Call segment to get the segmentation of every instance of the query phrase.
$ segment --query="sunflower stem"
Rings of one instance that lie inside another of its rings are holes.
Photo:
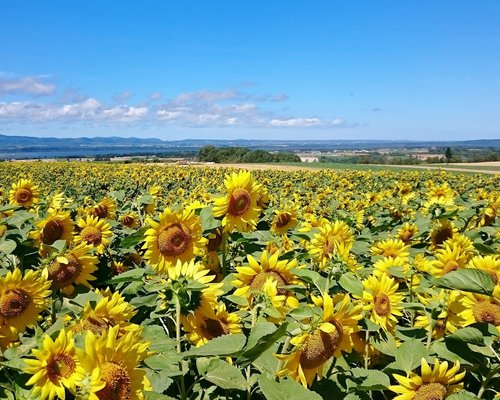
[[[365,333],[365,348],[364,361],[364,365],[365,369],[368,369],[369,363],[369,332],[368,329]]]
[[[285,340],[282,350],[281,349],[281,354],[286,354],[287,351],[291,340],[290,336],[287,336],[287,337]],[[282,368],[284,363],[283,360],[280,359],[278,362],[276,370],[276,375]]]
[[[222,274],[223,278],[226,277],[227,273],[227,241],[228,237],[227,236],[227,232],[223,232],[222,237]]]
[[[478,392],[477,397],[481,399],[483,397],[482,396],[488,387],[489,381],[496,375],[499,370],[500,372],[500,365],[498,366],[492,370],[482,383]]]
[[[427,336],[426,347],[427,349],[431,349],[430,348],[432,341],[433,332],[435,325],[437,321],[433,319],[432,315],[429,316],[430,320],[429,328]]]
[[[176,331],[177,353],[180,354],[181,352],[181,323],[180,319],[181,315],[181,307],[180,300],[176,294]],[[187,399],[184,379],[184,375],[182,373],[183,368],[181,359],[178,364],[181,375],[179,379],[180,383],[180,390],[181,400],[185,400]]]

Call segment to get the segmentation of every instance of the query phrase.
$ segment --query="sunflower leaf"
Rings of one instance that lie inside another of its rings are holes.
[[[360,279],[350,272],[346,273],[344,273],[340,278],[339,280],[339,284],[348,292],[357,296],[362,296],[363,292],[363,286]]]
[[[120,244],[120,247],[125,249],[130,248],[136,245],[142,241],[143,241],[144,237],[144,233],[146,232],[148,228],[144,227],[139,229],[135,232],[128,236],[123,239]]]
[[[400,346],[395,354],[396,362],[391,364],[391,368],[400,369],[406,372],[410,372],[420,365],[422,358],[428,358],[429,352],[422,342],[416,339],[409,339]]]
[[[225,335],[212,339],[202,346],[197,348],[192,349],[182,354],[184,357],[211,356],[227,356],[236,354],[244,347],[246,340],[246,336],[243,334],[228,334],[230,335]]]
[[[233,389],[244,390],[247,388],[247,384],[246,380],[238,368],[220,359],[212,359],[208,365],[206,374],[204,375],[204,379],[224,389]]]
[[[476,269],[459,269],[448,273],[439,279],[435,280],[438,287],[449,289],[454,289],[488,295],[492,294],[495,284],[491,276],[487,272]]]
[[[484,340],[483,335],[480,330],[471,327],[467,327],[458,330],[454,333],[450,335],[446,336],[445,340],[452,340],[464,342],[479,345],[484,345]]]
[[[236,364],[243,368],[249,365],[283,336],[286,335],[287,323],[281,324],[279,328],[276,330],[274,324],[267,322],[263,322],[257,324],[252,330],[249,337],[247,345],[243,352],[236,361]]]
[[[321,400],[321,396],[318,394],[309,390],[296,381],[289,379],[283,379],[277,382],[271,377],[267,375],[262,375],[259,379],[259,387],[267,400],[302,400],[306,399],[311,400]]]

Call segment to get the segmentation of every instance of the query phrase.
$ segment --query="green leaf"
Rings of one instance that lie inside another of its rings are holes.
[[[155,325],[151,325],[147,326],[144,326],[141,336],[146,341],[150,341],[151,343],[149,349],[156,352],[167,352],[172,351],[176,345],[176,341],[168,336],[167,336],[162,327]]]
[[[445,337],[446,340],[454,340],[479,345],[484,345],[484,340],[483,335],[481,331],[475,328],[470,327],[466,327],[458,330],[454,333]]]
[[[228,334],[212,339],[202,346],[183,353],[183,357],[211,356],[226,356],[233,355],[238,352],[244,347],[246,340],[246,336],[243,334]]]
[[[158,299],[159,298],[157,294],[150,294],[152,295],[148,295],[138,296],[131,299],[130,304],[136,307],[145,306],[149,307],[153,307],[155,306]]]
[[[228,295],[224,298],[238,305],[243,307],[247,307],[248,305],[248,301],[245,297],[234,295]]]
[[[175,400],[174,398],[169,396],[152,392],[144,392],[144,394],[145,400]]]
[[[261,323],[258,323],[252,330],[249,337],[247,345],[243,352],[236,361],[239,366],[243,368],[250,364],[282,337],[286,334],[287,323],[281,324],[279,328],[276,330],[274,324],[265,322]]]
[[[206,207],[201,210],[199,217],[200,217],[202,229],[203,231],[212,230],[220,226],[221,222],[213,217],[212,207]]]
[[[148,228],[147,227],[143,227],[138,230],[130,235],[126,237],[121,241],[120,246],[122,248],[128,248],[133,247],[139,243],[144,240],[144,235]]]
[[[300,277],[303,280],[309,283],[315,284],[322,279],[321,275],[315,271],[310,270],[308,269],[294,268],[290,271],[296,275]]]
[[[398,368],[409,373],[421,364],[421,359],[428,357],[429,353],[426,347],[419,340],[415,339],[409,339],[400,346],[397,351],[395,356],[396,360],[395,363],[391,364],[391,367]]]
[[[447,397],[445,398],[448,400],[477,400],[478,398],[477,396],[470,392],[463,390],[459,392],[458,392]]]
[[[212,359],[208,365],[206,374],[204,375],[204,379],[224,389],[231,389],[244,390],[247,388],[247,384],[246,380],[238,368],[220,359]]]
[[[0,243],[0,253],[9,254],[10,254],[16,249],[17,245],[15,241],[9,240],[5,240],[1,242]]]
[[[135,268],[122,273],[114,277],[107,281],[107,283],[111,283],[112,284],[124,282],[142,281],[142,277],[145,273],[147,271],[143,268]]]
[[[166,353],[154,355],[145,359],[144,362],[149,368],[159,371],[162,371],[166,376],[170,377],[179,376],[184,373],[179,369],[179,363],[180,355],[174,352],[166,352]]]
[[[491,276],[487,272],[476,269],[459,269],[448,273],[436,281],[438,287],[449,289],[454,289],[488,295],[492,294],[495,284]]]
[[[339,280],[339,284],[348,292],[354,295],[358,296],[362,296],[363,292],[363,286],[360,279],[355,275],[351,271],[342,275]]]
[[[299,383],[290,379],[284,379],[277,382],[273,378],[266,375],[262,375],[259,379],[259,387],[267,400],[322,400],[321,395],[309,390]]]
[[[372,370],[361,368],[353,368],[351,371],[354,377],[364,378],[361,383],[356,386],[356,390],[364,390],[362,391],[371,390],[384,390],[390,385],[390,381],[389,376],[381,371],[377,370]]]
[[[475,242],[477,243],[473,243],[474,247],[480,252],[484,254],[495,254],[497,253],[493,247],[492,249],[492,247],[479,242]]]

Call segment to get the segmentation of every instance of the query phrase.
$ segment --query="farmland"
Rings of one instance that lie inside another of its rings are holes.
[[[319,399],[324,398],[367,399],[495,399],[500,385],[500,285],[499,230],[500,192],[498,175],[468,175],[435,170],[269,169],[242,170],[227,168],[84,162],[0,163],[0,398],[13,399],[251,399]]]

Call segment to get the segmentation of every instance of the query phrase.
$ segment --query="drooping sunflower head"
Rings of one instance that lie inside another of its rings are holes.
[[[28,327],[35,326],[38,320],[41,318],[40,313],[48,308],[49,304],[50,289],[50,284],[45,274],[29,270],[23,276],[20,270],[16,268],[13,272],[9,272],[4,276],[0,278],[0,326],[7,325],[15,328],[17,331],[22,332]]]
[[[117,208],[115,200],[108,197],[105,197],[99,202],[87,210],[87,214],[101,219],[114,219],[116,216],[116,208]]]
[[[364,288],[362,300],[365,304],[365,310],[370,312],[370,319],[375,323],[382,327],[385,331],[392,331],[397,323],[397,316],[402,316],[402,302],[405,295],[397,292],[399,286],[394,279],[385,274],[378,276],[371,276],[362,282]]]
[[[176,213],[167,208],[160,216],[159,223],[149,218],[147,222],[152,227],[145,232],[145,242],[143,248],[146,250],[145,257],[157,272],[165,274],[169,267],[173,266],[177,261],[188,262],[192,260],[197,256],[203,255],[207,241],[202,235],[201,223],[199,217],[195,215],[193,210],[186,210]]]
[[[337,255],[343,258],[347,258],[354,242],[353,234],[349,226],[345,222],[341,221],[329,222],[323,222],[319,229],[319,233],[314,236],[309,245],[309,252],[313,258],[318,262],[321,268],[324,268],[330,259]]]
[[[24,359],[27,366],[23,371],[33,376],[27,382],[28,386],[34,385],[32,391],[33,395],[38,396],[42,399],[48,398],[51,400],[56,397],[64,400],[66,388],[75,396],[77,386],[81,383],[85,376],[85,372],[81,365],[80,360],[76,353],[74,342],[73,333],[70,331],[62,330],[54,342],[49,335],[45,335],[42,348],[33,350],[33,354],[37,359]]]
[[[211,271],[207,269],[200,263],[195,263],[193,260],[188,263],[183,263],[179,260],[175,265],[168,268],[167,273],[167,281],[171,287],[171,291],[175,292],[181,304],[181,313],[184,315],[197,310],[214,308],[217,303],[217,298],[223,293],[222,289],[222,283],[213,283],[215,279],[215,275],[211,275]],[[194,290],[191,289],[192,285],[196,286],[205,285]]]
[[[389,386],[390,390],[398,394],[393,400],[443,400],[449,395],[460,390],[464,386],[461,382],[465,375],[465,372],[459,373],[460,364],[457,360],[450,369],[447,361],[440,362],[437,358],[432,369],[424,358],[421,359],[421,370],[420,375],[412,372],[407,377],[396,374],[393,375],[399,384],[395,385]]]
[[[17,182],[12,184],[12,188],[10,191],[9,199],[11,204],[22,207],[26,208],[30,208],[34,204],[39,203],[39,197],[40,193],[37,186],[33,185],[31,181],[26,179],[22,179]]]
[[[473,293],[466,293],[461,300],[463,308],[459,314],[465,321],[464,325],[469,325],[475,323],[488,323],[494,325],[500,334],[500,299],[497,291],[493,296],[489,296]]]
[[[76,285],[82,285],[89,288],[93,287],[88,282],[96,279],[92,274],[97,270],[98,258],[90,253],[93,247],[82,243],[54,258],[47,267],[48,277],[51,283],[52,289],[63,289],[68,294],[72,293]]]
[[[110,241],[109,238],[113,235],[109,223],[102,219],[92,216],[87,216],[85,219],[81,218],[78,220],[77,224],[80,229],[79,233],[74,238],[74,242],[77,244],[82,243],[95,247],[98,253],[103,253],[105,248],[109,245]]]
[[[99,337],[90,331],[85,335],[85,348],[79,354],[85,371],[92,371],[91,384],[92,398],[100,400],[141,400],[144,398],[143,391],[150,386],[144,370],[140,368],[140,363],[147,353],[143,351],[143,344],[137,341],[137,337],[131,333],[119,336],[118,326],[105,330]]]
[[[259,186],[255,184],[251,175],[248,171],[241,171],[237,173],[233,172],[231,175],[227,175],[224,182],[227,190],[227,194],[214,200],[215,204],[213,210],[214,217],[224,217],[222,222],[225,231],[231,231],[236,230],[240,232],[246,232],[254,230],[261,210],[257,204],[259,197]]]
[[[483,256],[479,255],[472,258],[469,262],[467,266],[469,268],[474,268],[482,270],[488,273],[491,277],[496,285],[500,285],[500,257],[497,255],[493,255]]]
[[[464,252],[462,248],[458,246],[450,246],[446,244],[443,248],[438,249],[435,253],[435,259],[427,266],[429,267],[427,271],[431,273],[433,276],[440,277],[452,271],[459,269],[464,268],[467,262],[468,258],[468,254]]]
[[[73,223],[68,212],[62,212],[58,211],[50,215],[45,219],[36,224],[37,229],[30,234],[30,235],[42,249],[46,246],[49,246],[58,240],[62,240],[66,241],[67,245],[73,241]]]

